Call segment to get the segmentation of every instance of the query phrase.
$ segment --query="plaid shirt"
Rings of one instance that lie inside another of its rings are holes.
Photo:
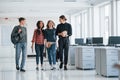
[[[32,42],[35,42],[37,44],[44,44],[44,35],[42,31],[40,31],[40,35],[38,34],[37,33],[37,28],[34,32],[32,40]]]

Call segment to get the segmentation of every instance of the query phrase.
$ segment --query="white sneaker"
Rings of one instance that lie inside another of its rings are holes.
[[[52,67],[54,66],[50,65],[50,69],[54,68]]]
[[[56,66],[54,64],[51,69],[51,70],[55,70],[56,68]]]

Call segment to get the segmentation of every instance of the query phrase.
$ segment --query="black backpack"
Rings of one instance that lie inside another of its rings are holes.
[[[13,30],[11,34],[11,41],[14,45],[19,42],[20,38],[20,35],[16,32],[18,32],[19,28],[17,25],[14,29],[15,29],[15,31]]]

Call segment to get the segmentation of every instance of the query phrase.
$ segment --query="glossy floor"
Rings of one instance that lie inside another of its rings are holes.
[[[73,66],[69,66],[69,70],[68,71],[60,70],[56,69],[58,70],[51,71],[49,68],[48,62],[45,62],[44,65],[45,70],[43,71],[40,70],[38,71],[35,70],[35,58],[28,58],[26,62],[26,70],[28,70],[24,73],[20,72],[15,70],[15,63],[14,58],[0,58],[0,80],[120,80],[117,78],[108,78],[96,75],[95,70],[76,70]]]

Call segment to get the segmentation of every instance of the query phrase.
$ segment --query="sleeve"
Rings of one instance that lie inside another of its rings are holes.
[[[72,34],[72,28],[70,23],[69,25],[68,32],[68,36],[71,36]]]
[[[32,42],[35,42],[36,38],[36,30],[34,30],[33,39],[32,37]]]
[[[59,31],[59,25],[57,25],[56,31],[56,35],[58,35]]]
[[[46,40],[47,38],[47,30],[44,30],[44,36]]]
[[[26,42],[28,38],[27,33],[27,28],[25,28],[25,30],[26,40]]]
[[[56,34],[55,35],[54,33],[55,39],[56,41],[57,39],[57,38]],[[56,28],[55,30],[54,28],[55,34],[56,32]]]

